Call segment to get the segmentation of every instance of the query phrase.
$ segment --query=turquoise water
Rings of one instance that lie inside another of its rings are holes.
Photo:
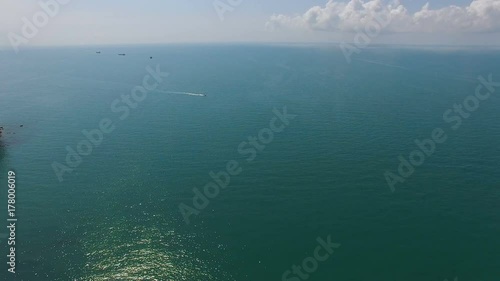
[[[500,125],[498,118],[500,89],[481,105],[455,132],[443,119],[443,113],[475,92],[479,75],[493,74],[495,82],[500,80],[498,51],[419,50],[396,48],[372,48],[364,50],[348,64],[337,46],[183,46],[105,47],[99,56],[94,48],[31,49],[16,55],[0,53],[0,120],[5,129],[0,152],[1,198],[0,208],[5,215],[7,170],[17,171],[18,259],[16,279],[3,271],[0,276],[6,280],[282,280],[283,273],[313,254],[319,236],[342,245],[326,260],[306,280],[385,281],[439,281],[456,277],[460,280],[497,280],[500,275],[499,211]],[[392,193],[383,175],[387,170],[397,171],[399,154],[407,157],[416,147],[413,140],[428,138],[437,126],[446,130],[448,141],[437,146],[435,153]],[[193,188],[201,188],[211,180],[209,172],[223,171],[230,160],[240,162],[242,170],[218,196],[187,225],[179,211],[179,203],[192,204]],[[60,183],[51,166],[53,162],[65,163],[66,145],[74,148],[84,137],[80,131],[95,129],[104,117],[112,120],[116,128]],[[142,83],[148,65],[171,74],[123,120],[110,107],[114,100]],[[284,108],[297,117],[249,162],[237,151],[240,144],[269,126],[275,108]],[[167,94],[163,91],[206,93],[207,97]],[[2,240],[2,256],[6,260],[7,248]]]

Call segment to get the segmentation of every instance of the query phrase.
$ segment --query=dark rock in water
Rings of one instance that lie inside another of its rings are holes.
[[[21,127],[23,127],[22,123],[20,126]]]
[[[153,57],[150,57],[150,59],[153,59]]]

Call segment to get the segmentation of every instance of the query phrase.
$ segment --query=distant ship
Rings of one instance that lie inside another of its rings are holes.
[[[99,54],[101,54],[101,51],[97,51],[96,53]]]
[[[127,54],[117,54],[120,56],[125,56]]]
[[[207,95],[208,94],[200,93],[185,93],[192,96],[206,97]]]

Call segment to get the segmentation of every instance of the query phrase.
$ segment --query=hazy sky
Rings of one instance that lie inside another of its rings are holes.
[[[355,36],[375,21],[376,16],[389,16],[391,20],[370,40],[374,43],[420,44],[500,45],[500,0],[432,0],[428,1],[416,0],[266,0],[152,0],[145,1],[117,0],[0,0],[0,46],[10,46],[12,40],[21,46],[52,45],[125,44],[196,42],[326,42],[354,41]],[[39,28],[35,33],[27,27],[26,19],[33,24],[34,15],[38,15]],[[49,3],[52,11],[45,23],[41,3]],[[215,7],[221,9],[218,14]]]

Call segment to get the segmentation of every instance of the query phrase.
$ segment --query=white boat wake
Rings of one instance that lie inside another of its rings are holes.
[[[207,94],[196,93],[184,92],[168,91],[158,90],[154,90],[154,91],[167,94],[184,95],[194,96],[205,97],[206,95]]]

